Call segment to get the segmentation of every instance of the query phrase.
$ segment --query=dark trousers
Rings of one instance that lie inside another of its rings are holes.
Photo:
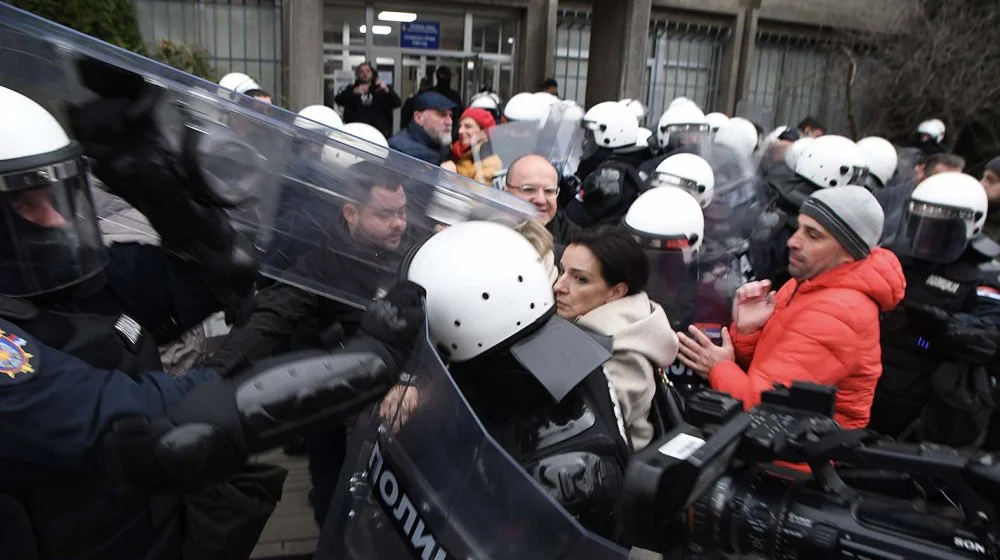
[[[306,450],[308,458],[310,475],[313,487],[310,493],[309,498],[314,510],[314,518],[318,526],[322,528],[333,497],[345,458],[347,442],[346,429],[342,427],[338,427],[331,431],[321,434],[310,435],[306,439]]]

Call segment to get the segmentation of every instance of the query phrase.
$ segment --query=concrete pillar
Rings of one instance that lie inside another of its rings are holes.
[[[516,64],[519,71],[516,76],[514,93],[525,91],[535,91],[540,83],[554,74],[554,68],[557,15],[558,15],[558,0],[529,0],[525,13],[516,55]]]
[[[282,40],[283,44],[282,77],[286,104],[290,110],[297,111],[306,106],[323,103],[323,30],[324,14],[323,0],[295,0],[284,3],[282,12],[283,16]]]
[[[594,0],[589,51],[590,55],[586,97],[588,107],[600,102],[630,97],[642,99],[642,83],[646,66],[648,32],[652,0]]]
[[[756,41],[760,11],[759,7],[752,7],[747,9],[744,15],[745,22],[743,27],[742,46],[739,62],[738,87],[735,98],[736,103],[747,97],[750,91],[749,81],[754,69],[754,60],[756,48]]]
[[[733,114],[741,88],[740,73],[744,47],[744,36],[747,17],[745,11],[740,11],[735,16],[730,36],[724,48],[720,68],[720,74],[718,98],[714,107],[705,108],[706,112],[719,111],[729,114]]]

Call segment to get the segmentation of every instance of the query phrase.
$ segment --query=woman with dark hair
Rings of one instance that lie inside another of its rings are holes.
[[[560,275],[554,286],[558,314],[582,327],[613,338],[613,357],[603,366],[616,391],[629,438],[636,452],[648,445],[654,435],[649,416],[655,389],[655,373],[658,368],[667,367],[673,362],[678,351],[678,340],[662,307],[649,299],[644,291],[649,274],[649,260],[641,247],[629,233],[617,226],[602,226],[578,232],[571,237],[560,261]]]

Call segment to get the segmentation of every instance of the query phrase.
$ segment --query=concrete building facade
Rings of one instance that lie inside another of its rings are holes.
[[[791,124],[809,113],[829,122],[836,131],[842,108],[843,62],[818,45],[836,28],[891,26],[893,15],[915,0],[294,0],[241,0],[185,2],[174,0],[135,0],[140,22],[147,39],[167,38],[207,48],[221,71],[245,71],[258,78],[290,109],[323,102],[325,93],[349,85],[354,67],[368,59],[404,98],[416,92],[421,78],[432,76],[436,68],[448,65],[455,77],[452,85],[466,99],[485,85],[506,98],[519,91],[534,91],[543,80],[554,77],[560,84],[560,94],[589,106],[601,101],[629,97],[643,100],[654,120],[675,96],[688,96],[708,111],[751,114],[766,124]]]

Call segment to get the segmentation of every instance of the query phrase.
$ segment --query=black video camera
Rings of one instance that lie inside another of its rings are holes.
[[[1000,499],[1000,464],[993,455],[926,444],[905,446],[866,430],[843,430],[833,419],[836,388],[802,382],[763,393],[761,405],[745,413],[741,402],[723,393],[708,390],[694,395],[687,404],[686,422],[634,456],[628,467],[622,501],[622,515],[628,544],[661,552],[717,552],[785,559],[1000,558],[996,506]]]

